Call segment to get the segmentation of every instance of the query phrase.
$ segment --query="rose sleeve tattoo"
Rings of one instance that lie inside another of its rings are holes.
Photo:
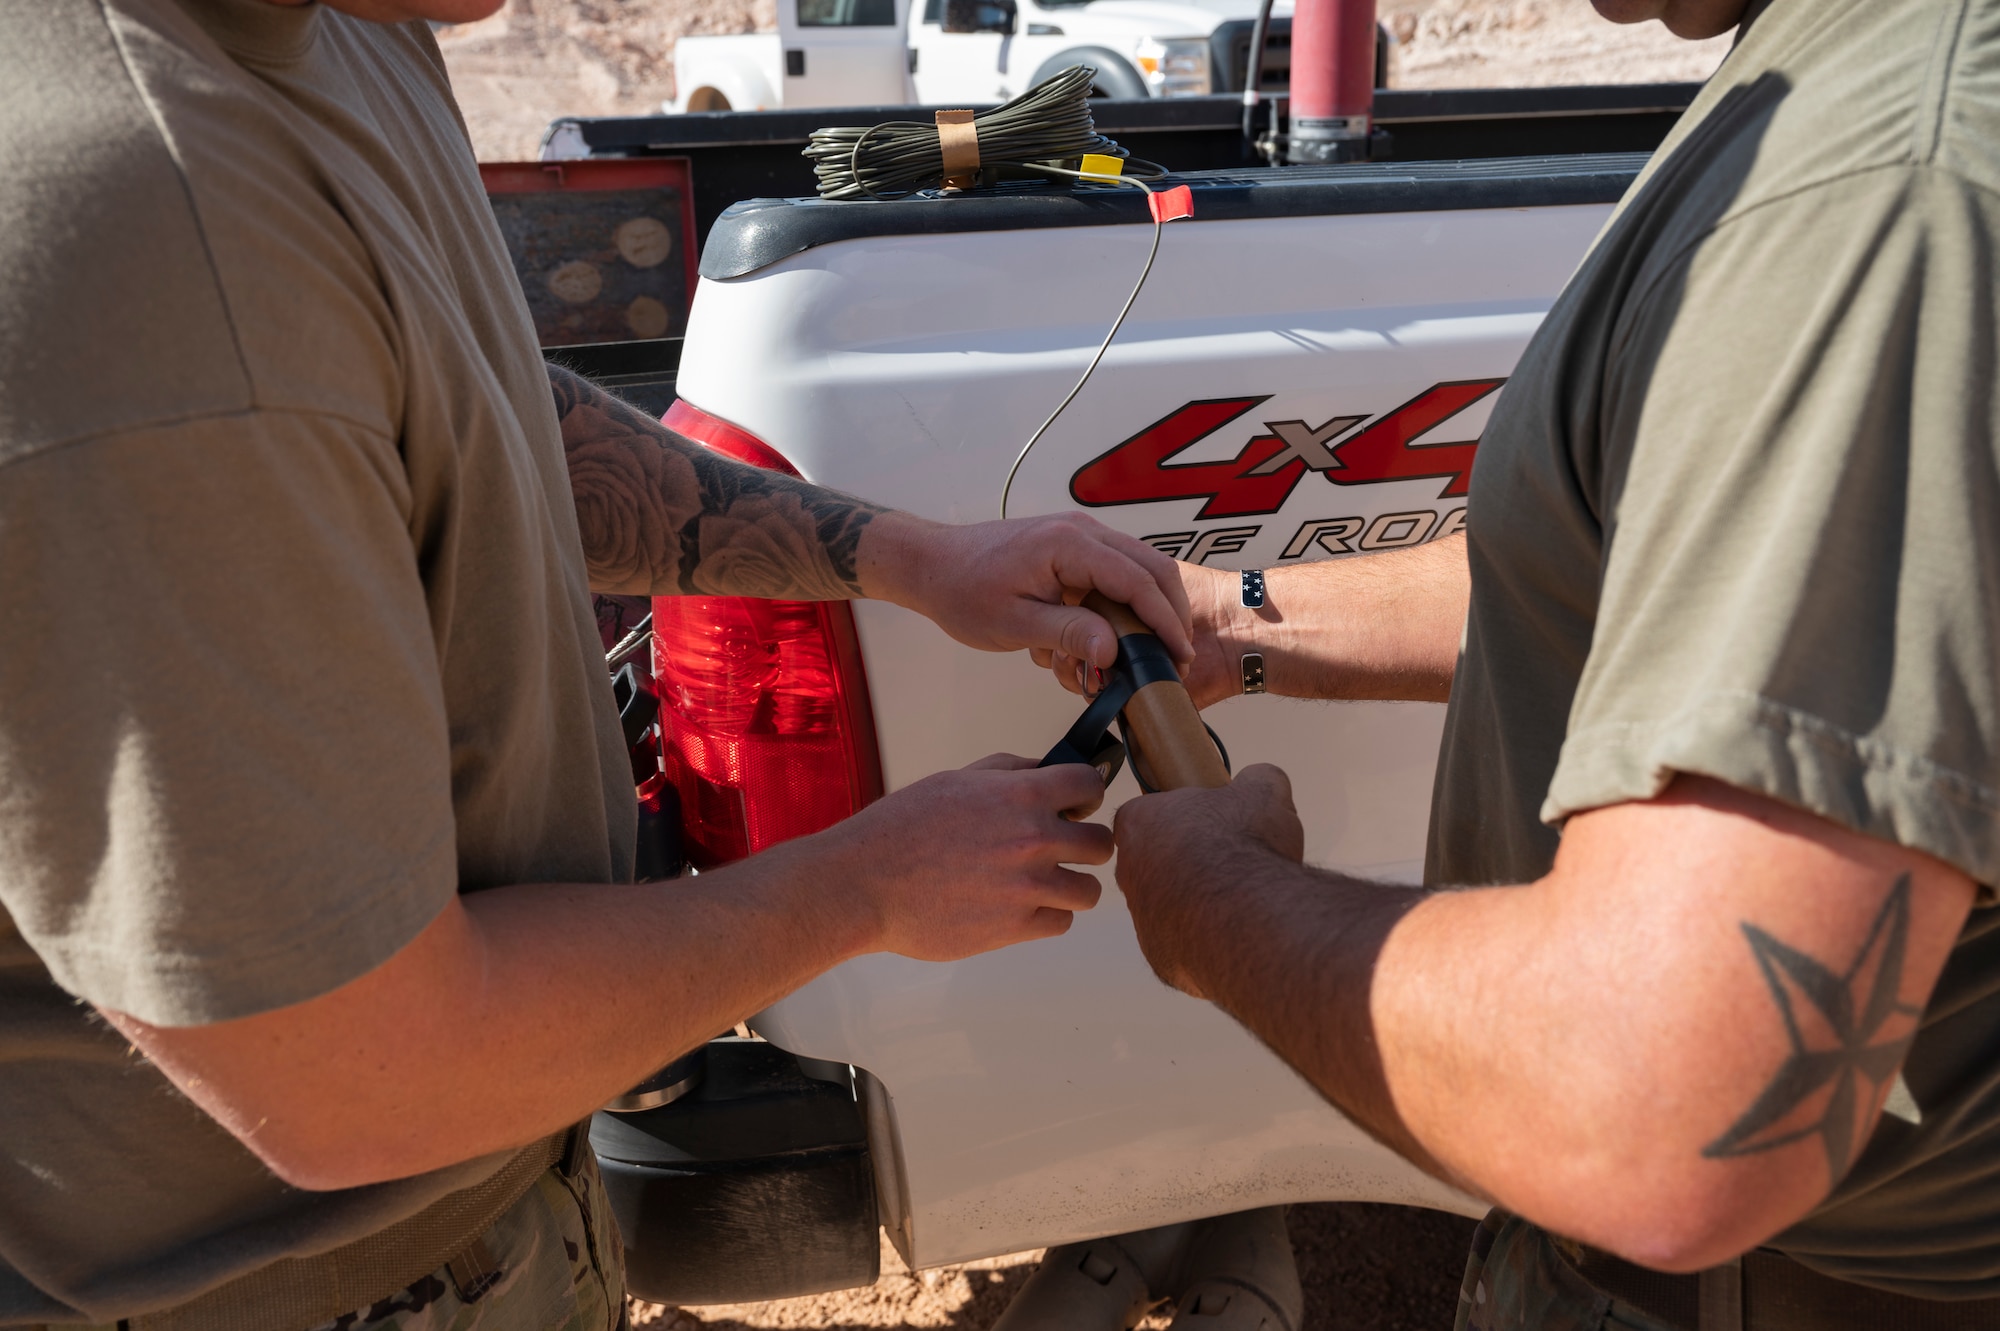
[[[862,594],[855,567],[861,532],[883,508],[769,471],[734,462],[675,434],[642,413],[567,370],[551,365],[549,370],[586,560],[594,589],[624,593],[737,595],[807,600],[844,599]]]

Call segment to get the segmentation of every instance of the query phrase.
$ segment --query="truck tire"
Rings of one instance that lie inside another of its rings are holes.
[[[1064,51],[1043,62],[1028,85],[1034,86],[1074,65],[1083,64],[1093,67],[1097,71],[1090,93],[1092,97],[1127,100],[1147,100],[1150,95],[1145,83],[1135,68],[1123,57],[1103,47],[1081,47]]]

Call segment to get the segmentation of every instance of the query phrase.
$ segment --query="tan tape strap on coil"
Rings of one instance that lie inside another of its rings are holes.
[[[938,110],[935,115],[946,187],[957,189],[969,188],[975,181],[981,160],[973,110]]]
[[[580,1128],[568,1129],[527,1147],[484,1182],[446,1196],[422,1211],[375,1234],[314,1257],[281,1259],[175,1307],[127,1319],[128,1331],[304,1331],[346,1313],[366,1309],[459,1257],[528,1191],[538,1178],[564,1158]]]

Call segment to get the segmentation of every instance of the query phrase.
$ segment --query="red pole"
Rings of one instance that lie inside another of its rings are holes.
[[[1288,160],[1295,164],[1364,160],[1368,155],[1374,79],[1376,28],[1375,0],[1296,0],[1292,24],[1289,115],[1290,125]]]

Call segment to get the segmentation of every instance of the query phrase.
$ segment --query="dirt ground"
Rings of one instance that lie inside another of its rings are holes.
[[[532,160],[548,122],[563,114],[623,115],[652,113],[672,94],[672,45],[681,34],[748,32],[775,27],[775,0],[509,0],[502,12],[487,20],[443,30],[439,37],[481,160]],[[1586,0],[1380,0],[1380,14],[1395,38],[1391,84],[1414,88],[1539,85],[1705,79],[1726,52],[1727,37],[1693,44],[1672,37],[1657,22],[1620,27],[1598,18]]]
[[[532,160],[547,122],[561,114],[647,114],[672,95],[671,50],[681,34],[747,32],[775,26],[775,0],[513,0],[493,19],[445,30],[439,36],[481,160]],[[1727,37],[1699,43],[1680,42],[1656,24],[1621,27],[1598,18],[1585,0],[1380,0],[1381,17],[1394,37],[1391,84],[1411,88],[1543,85],[1701,79],[1711,73],[1727,49]],[[1289,1220],[1306,1294],[1306,1331],[1447,1331],[1473,1222],[1438,1213],[1362,1204],[1318,1204],[1293,1207]],[[678,1309],[634,1302],[634,1325],[658,1331],[758,1331],[905,1327],[987,1331],[1033,1270],[1039,1251],[913,1274],[884,1246],[883,1277],[871,1288],[812,1298],[756,1304]],[[1156,1314],[1140,1330],[1156,1331],[1167,1319]]]
[[[1474,1222],[1456,1216],[1399,1207],[1357,1204],[1316,1204],[1292,1207],[1288,1219],[1305,1295],[1304,1331],[1449,1331],[1455,1314],[1457,1291]],[[988,1331],[1033,1271],[1042,1254],[1033,1252],[916,1274],[909,1273],[885,1242],[882,1278],[871,1288],[812,1298],[755,1304],[678,1309],[633,1301],[633,1323],[650,1331],[773,1331],[797,1327],[833,1331],[903,1327]],[[1146,1317],[1136,1331],[1160,1331],[1168,1324],[1170,1308]]]

